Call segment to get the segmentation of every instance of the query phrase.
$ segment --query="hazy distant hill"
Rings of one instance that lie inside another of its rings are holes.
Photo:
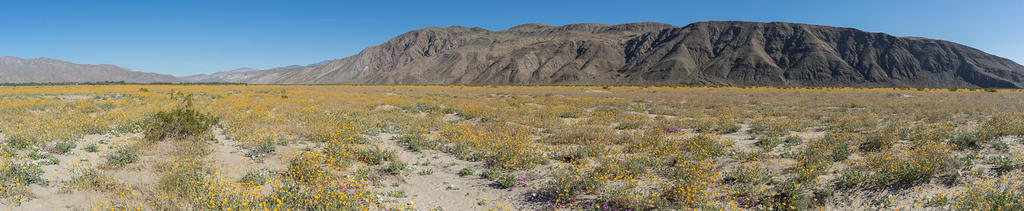
[[[184,80],[168,75],[140,72],[127,69],[113,65],[99,65],[77,64],[67,62],[55,59],[47,58],[26,59],[8,56],[0,57],[0,83],[48,83],[71,82],[91,82],[122,81],[132,83],[179,82],[183,82]]]
[[[848,28],[777,22],[767,23],[731,22],[700,22],[681,27],[658,23],[636,23],[616,25],[590,24],[573,24],[562,26],[550,26],[542,24],[525,24],[501,31],[462,27],[430,27],[405,33],[380,45],[367,48],[358,54],[321,65],[224,74],[217,79],[230,82],[304,84],[317,83],[390,84],[641,84],[664,85],[774,85],[801,86],[915,86],[940,87],[1024,87],[1024,67],[1012,61],[952,42],[912,37],[900,37]]]

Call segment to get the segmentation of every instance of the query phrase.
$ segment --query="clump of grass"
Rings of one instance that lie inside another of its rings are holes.
[[[433,175],[434,173],[433,169],[425,169],[418,172],[418,175],[422,176]]]
[[[107,159],[106,164],[108,166],[117,167],[121,167],[135,162],[139,159],[138,150],[136,147],[123,147],[107,155]]]

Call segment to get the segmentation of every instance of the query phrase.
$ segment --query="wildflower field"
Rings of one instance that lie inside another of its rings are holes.
[[[1024,210],[1024,91],[983,89],[700,87],[489,86],[79,85],[0,87],[0,206],[14,210],[547,210],[820,210],[849,209]]]

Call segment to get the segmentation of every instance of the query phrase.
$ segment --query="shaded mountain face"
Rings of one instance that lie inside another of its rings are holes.
[[[170,75],[140,72],[112,65],[98,65],[76,64],[55,59],[47,58],[25,59],[16,57],[6,56],[0,58],[0,83],[52,83],[75,82],[103,82],[122,81],[132,83],[184,82],[183,80]]]
[[[681,27],[657,23],[635,23],[618,25],[576,24],[555,27],[541,24],[525,24],[501,31],[489,31],[481,28],[451,27],[430,27],[405,33],[380,45],[367,48],[356,55],[320,65],[226,74],[221,79],[228,82],[308,84],[315,83],[384,84],[628,84],[651,85],[770,85],[793,86],[903,86],[926,87],[1024,87],[1024,67],[1009,60],[952,42],[866,32],[855,29],[791,23],[720,22],[700,22]]]

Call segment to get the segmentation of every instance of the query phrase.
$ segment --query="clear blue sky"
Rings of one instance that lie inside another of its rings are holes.
[[[499,31],[523,23],[537,22],[555,25],[584,22],[613,24],[647,21],[661,22],[682,26],[694,22],[711,20],[780,21],[851,27],[873,32],[883,32],[900,36],[917,36],[954,41],[1023,63],[1024,56],[1024,0],[994,1],[913,0],[861,1],[771,1],[767,0],[723,1],[608,1],[602,0],[580,1],[411,1],[273,1],[168,1],[161,3],[146,1],[32,1],[5,1],[0,4],[0,56],[47,57],[88,64],[114,64],[137,70],[171,74],[179,76],[229,70],[242,67],[267,68],[297,64],[302,65],[356,54],[363,48],[381,43],[404,32],[429,26],[477,26]]]

